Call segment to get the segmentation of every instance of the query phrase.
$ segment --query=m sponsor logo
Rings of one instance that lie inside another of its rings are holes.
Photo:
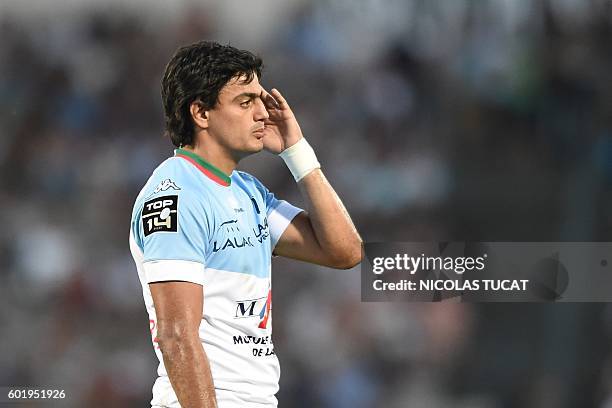
[[[267,296],[255,299],[237,301],[236,304],[235,314],[234,318],[238,319],[258,317],[258,327],[266,330],[271,310],[271,305],[272,295],[270,289]]]
[[[266,307],[267,296],[255,299],[237,301],[236,304],[235,314],[235,318],[248,318],[260,315],[261,311]]]

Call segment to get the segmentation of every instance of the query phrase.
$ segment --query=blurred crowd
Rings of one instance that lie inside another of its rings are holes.
[[[291,104],[326,173],[346,205],[365,241],[612,241],[612,10],[608,0],[471,1],[375,0],[295,1],[274,14],[252,4],[235,14],[236,3],[193,5],[172,19],[138,10],[94,6],[63,18],[0,14],[0,349],[0,386],[41,386],[66,389],[68,407],[147,407],[156,367],[140,285],[127,244],[131,205],[152,170],[173,151],[169,140],[164,139],[159,83],[166,63],[177,46],[207,38],[254,50],[264,59],[263,86],[279,88]],[[274,259],[274,337],[282,369],[280,403],[282,407],[385,408],[612,407],[612,307],[602,304],[450,304],[361,303],[359,270],[337,271],[280,259]],[[303,206],[291,176],[279,159],[263,152],[245,160],[241,167],[259,177],[277,196]]]

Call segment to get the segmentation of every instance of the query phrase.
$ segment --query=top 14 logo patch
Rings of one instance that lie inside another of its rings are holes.
[[[178,195],[170,195],[156,198],[145,202],[143,207],[142,218],[144,233],[145,237],[153,233],[165,231],[168,232],[178,232]]]

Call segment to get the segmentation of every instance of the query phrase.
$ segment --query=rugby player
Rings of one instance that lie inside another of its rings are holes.
[[[280,372],[272,341],[271,302],[271,256],[277,255],[335,268],[351,268],[361,261],[361,240],[344,206],[324,176],[314,151],[303,136],[292,110],[278,90],[266,91],[260,83],[262,60],[249,52],[212,42],[203,41],[177,49],[167,66],[161,83],[166,131],[176,149],[173,155],[156,168],[138,196],[132,212],[130,246],[137,268],[150,321],[153,344],[160,363],[151,403],[153,407],[218,407],[222,408],[275,407]],[[252,175],[235,169],[241,159],[264,149],[281,156],[295,179],[307,205],[307,212],[277,198]]]

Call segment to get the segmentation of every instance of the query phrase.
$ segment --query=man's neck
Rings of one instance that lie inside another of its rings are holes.
[[[217,146],[204,146],[200,144],[195,146],[183,146],[182,149],[189,151],[197,155],[207,162],[220,170],[229,177],[230,177],[233,171],[237,166],[238,160],[232,157]]]

